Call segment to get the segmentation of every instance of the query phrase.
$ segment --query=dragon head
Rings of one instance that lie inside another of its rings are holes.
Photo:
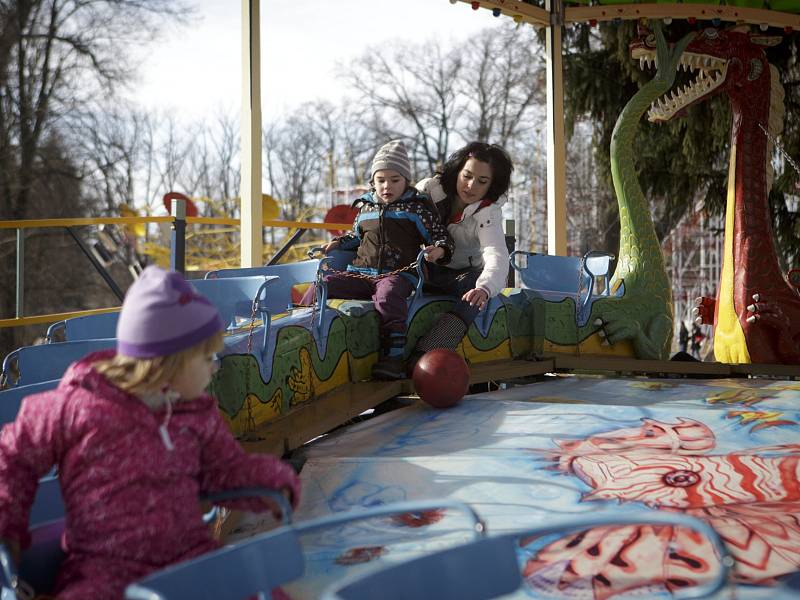
[[[726,93],[732,97],[740,96],[750,93],[754,85],[769,87],[769,66],[763,48],[780,43],[781,37],[754,34],[742,26],[729,29],[706,28],[689,41],[679,59],[679,68],[690,72],[694,77],[691,82],[661,97],[653,103],[648,113],[648,119],[652,122],[667,121],[678,115],[683,114],[688,106],[702,101],[718,93]],[[638,40],[630,45],[631,57],[639,61],[641,69],[654,63],[658,66],[659,52],[657,30],[655,34],[647,29],[642,29]]]

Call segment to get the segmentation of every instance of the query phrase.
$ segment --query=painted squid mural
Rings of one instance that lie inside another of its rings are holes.
[[[698,420],[677,417],[673,423],[644,418],[641,427],[610,430],[578,440],[553,440],[558,448],[550,454],[560,472],[577,478],[591,488],[580,501],[615,501],[621,504],[638,503],[665,511],[680,511],[708,522],[723,538],[736,562],[733,571],[734,582],[745,584],[772,585],[777,578],[800,569],[800,485],[797,480],[800,445],[787,444],[716,455],[714,431]],[[697,585],[711,578],[716,570],[715,554],[708,540],[686,529],[649,526],[601,527],[562,538],[542,548],[524,564],[524,577],[531,588],[565,594],[570,597],[604,600],[637,588],[670,591]]]

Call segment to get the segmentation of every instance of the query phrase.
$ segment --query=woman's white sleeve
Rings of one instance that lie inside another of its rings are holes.
[[[446,194],[441,185],[440,178],[435,176],[433,177],[426,178],[418,182],[415,186],[418,191],[428,195],[434,203],[438,203],[446,198]]]
[[[486,291],[490,297],[497,295],[506,285],[509,266],[509,256],[502,227],[502,210],[498,207],[494,207],[485,214],[481,210],[476,216],[478,238],[482,248],[482,255],[484,263],[484,268],[476,283],[476,288],[480,288]]]

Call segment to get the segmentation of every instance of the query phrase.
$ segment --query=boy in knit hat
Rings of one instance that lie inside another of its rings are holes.
[[[441,223],[429,199],[410,185],[411,175],[410,163],[404,143],[400,140],[392,140],[379,149],[372,163],[370,174],[371,191],[358,198],[352,205],[360,209],[350,233],[334,239],[322,249],[325,254],[334,249],[357,250],[357,256],[347,269],[349,273],[336,273],[325,276],[329,298],[372,299],[378,314],[381,339],[381,354],[378,361],[373,367],[373,376],[380,379],[400,379],[405,377],[405,364],[403,358],[406,336],[407,299],[414,290],[417,279],[413,269],[408,269],[422,248],[426,249],[426,260],[443,264],[450,260],[454,247],[446,228]],[[304,304],[310,304],[315,300],[313,287],[304,298]]]
[[[0,431],[0,539],[17,551],[29,544],[28,515],[40,477],[57,464],[67,515],[62,544],[66,552],[53,592],[62,600],[118,600],[127,584],[165,566],[206,553],[217,546],[203,522],[199,496],[228,489],[261,486],[284,491],[296,507],[300,492],[299,479],[289,465],[270,455],[246,454],[233,437],[220,414],[215,400],[204,391],[216,369],[216,352],[222,349],[223,324],[215,307],[191,287],[180,274],[150,266],[130,288],[123,303],[117,329],[117,349],[93,353],[70,366],[56,390],[29,396],[24,400],[17,419]],[[236,502],[234,506],[256,511],[272,508],[266,502],[256,499]]]

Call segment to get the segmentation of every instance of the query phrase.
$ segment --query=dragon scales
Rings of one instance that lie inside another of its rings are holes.
[[[644,84],[625,106],[618,119],[613,132],[610,152],[613,183],[618,203],[621,228],[619,258],[611,283],[615,292],[622,288],[623,295],[598,302],[593,313],[595,325],[603,326],[600,335],[612,344],[627,340],[632,344],[635,356],[644,359],[668,359],[672,339],[674,312],[671,288],[659,242],[653,224],[649,207],[636,175],[633,140],[640,121],[652,102],[667,91],[673,85],[683,50],[695,35],[691,32],[670,49],[657,23],[652,41],[657,47],[657,72],[655,78]]]
[[[745,26],[726,30],[706,29],[689,44],[681,64],[689,70],[698,72],[699,76],[674,97],[657,102],[649,112],[650,121],[665,121],[685,112],[686,107],[719,94],[727,95],[732,110],[731,149],[726,212],[723,265],[716,298],[700,298],[696,312],[701,322],[714,325],[714,352],[717,360],[729,363],[773,363],[800,364],[800,295],[782,273],[774,240],[768,196],[772,178],[772,141],[782,130],[784,113],[782,89],[777,69],[768,63],[763,47],[780,43],[779,37],[750,33]],[[652,47],[639,53],[640,60],[654,51]]]

